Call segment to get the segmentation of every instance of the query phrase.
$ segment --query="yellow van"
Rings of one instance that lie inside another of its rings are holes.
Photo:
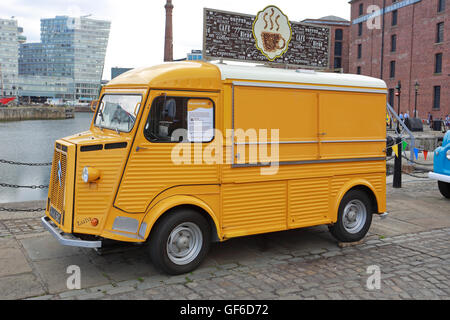
[[[178,62],[130,71],[114,79],[102,89],[90,130],[56,141],[46,212],[42,220],[44,226],[64,245],[99,248],[105,239],[147,244],[153,264],[169,274],[185,273],[195,269],[206,255],[211,241],[224,241],[231,238],[327,224],[331,232],[341,242],[351,242],[361,240],[368,231],[374,214],[385,214],[386,206],[386,84],[381,80],[363,76],[246,66],[236,66],[198,62]]]

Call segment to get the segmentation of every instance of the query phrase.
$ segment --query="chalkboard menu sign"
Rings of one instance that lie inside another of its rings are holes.
[[[286,39],[279,34],[274,37],[276,27],[272,33],[263,32],[274,50],[285,44],[286,48],[281,54],[273,57],[267,55],[257,46],[253,30],[256,16],[209,9],[204,8],[204,34],[203,51],[205,59],[220,59],[253,62],[271,62],[277,64],[283,64],[317,68],[329,68],[330,27],[301,23],[287,22],[291,29],[291,39]],[[273,27],[280,24],[275,19],[273,9],[271,14],[265,14],[262,20],[264,11],[260,11],[262,24]]]

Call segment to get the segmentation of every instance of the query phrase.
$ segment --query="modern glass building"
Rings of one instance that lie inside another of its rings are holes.
[[[187,60],[190,61],[199,61],[203,59],[202,50],[191,50],[191,53],[188,53],[187,56]]]
[[[8,19],[0,19],[0,97],[13,97],[17,96],[18,65],[18,60],[19,42],[22,42],[26,39],[20,34],[24,30],[18,27],[16,20]]]
[[[131,68],[126,68],[114,67],[112,68],[111,69],[111,80],[117,77],[122,74],[131,70],[133,69]]]
[[[35,43],[21,44],[19,52],[19,72],[20,78],[19,93],[21,97],[41,97],[54,98],[76,102],[88,102],[94,100],[98,95],[101,83],[110,29],[110,22],[108,21],[90,19],[86,17],[74,18],[66,16],[58,16],[51,19],[41,19],[41,43]],[[43,90],[43,83],[47,83],[46,90]],[[66,87],[66,91],[61,89]]]

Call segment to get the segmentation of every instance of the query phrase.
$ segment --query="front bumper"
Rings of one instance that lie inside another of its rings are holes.
[[[450,176],[448,175],[438,174],[434,172],[429,172],[428,175],[429,178],[432,179],[448,183],[450,183]]]
[[[102,241],[87,241],[77,238],[71,234],[66,234],[61,231],[47,216],[41,218],[42,225],[63,245],[68,246],[78,247],[91,248],[102,248]]]
[[[382,220],[386,219],[388,217],[389,213],[387,212],[383,212],[385,213],[380,213],[379,216]]]

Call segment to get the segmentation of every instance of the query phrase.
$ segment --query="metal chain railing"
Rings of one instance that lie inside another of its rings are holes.
[[[414,175],[414,174],[403,171],[402,172],[402,173],[416,178],[425,179],[429,179],[428,176],[422,176]],[[421,172],[424,173],[426,172]]]
[[[13,165],[28,166],[50,166],[53,164],[51,163],[25,163],[12,161],[8,160],[0,159],[0,163]]]
[[[28,209],[10,208],[6,208],[0,207],[0,212],[41,212],[46,210],[44,208]]]
[[[407,161],[412,163],[425,166],[429,166],[433,167],[433,164],[422,163],[420,162],[409,159]],[[406,152],[403,152],[404,157],[407,158]]]
[[[19,162],[2,159],[0,159],[0,164],[4,164],[21,166],[42,167],[47,166],[51,166],[52,164],[51,162],[47,163],[35,163]],[[46,189],[50,187],[47,185],[21,185],[4,183],[0,182],[0,187],[8,188],[12,188],[41,189]],[[43,208],[19,209],[21,208],[10,208],[0,207],[0,212],[41,212],[46,210]]]
[[[395,156],[390,156],[392,157],[388,157],[387,156],[386,161],[388,161],[392,160]]]
[[[0,187],[11,188],[20,188],[37,189],[45,189],[49,187],[48,185],[34,185],[26,186],[11,184],[4,183],[0,182]]]

